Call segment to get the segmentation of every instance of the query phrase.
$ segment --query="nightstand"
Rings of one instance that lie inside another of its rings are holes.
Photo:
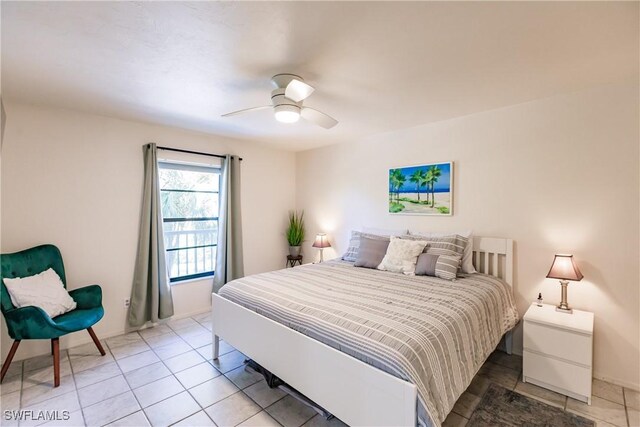
[[[592,369],[593,334],[594,317],[593,313],[573,309],[573,314],[557,312],[554,305],[545,304],[539,308],[535,303],[530,306],[524,317],[523,348],[523,382],[529,382],[585,402],[591,405]]]

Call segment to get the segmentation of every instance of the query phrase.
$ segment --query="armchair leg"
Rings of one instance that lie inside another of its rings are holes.
[[[60,384],[60,367],[59,344],[59,338],[55,338],[51,340],[53,351],[54,378],[54,387],[58,387]]]
[[[20,340],[15,340],[8,354],[4,364],[2,367],[0,375],[0,383],[3,380],[9,368],[13,358],[17,350],[20,343]]]
[[[101,355],[104,356],[106,353],[91,326],[87,330],[89,333],[94,343],[98,349]]]

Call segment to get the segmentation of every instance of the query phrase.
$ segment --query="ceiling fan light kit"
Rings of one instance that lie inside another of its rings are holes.
[[[279,122],[286,123],[294,123],[298,121],[300,117],[300,108],[295,106],[289,105],[279,105],[274,107],[275,117]]]
[[[314,109],[303,106],[303,101],[311,95],[315,89],[311,86],[304,82],[303,78],[297,75],[288,73],[281,73],[272,77],[271,81],[275,88],[271,94],[272,106],[262,106],[245,109],[225,114],[221,117],[227,117],[247,112],[260,110],[267,108],[273,108],[275,119],[280,122],[285,123],[296,123],[301,117],[310,122],[327,129],[334,127],[339,122],[326,114]]]

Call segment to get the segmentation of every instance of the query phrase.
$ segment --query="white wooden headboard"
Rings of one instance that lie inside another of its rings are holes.
[[[475,269],[479,272],[501,278],[513,288],[513,239],[482,237],[473,237],[473,262]]]

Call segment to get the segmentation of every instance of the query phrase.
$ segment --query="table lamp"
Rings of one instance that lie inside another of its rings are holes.
[[[579,281],[584,277],[573,261],[573,255],[556,254],[552,265],[546,277],[551,278],[560,279],[561,289],[561,303],[556,307],[556,311],[571,314],[573,310],[569,306],[567,300],[567,289],[569,281]]]
[[[320,249],[320,262],[323,262],[323,249],[331,246],[329,242],[325,233],[318,233],[312,246]]]

